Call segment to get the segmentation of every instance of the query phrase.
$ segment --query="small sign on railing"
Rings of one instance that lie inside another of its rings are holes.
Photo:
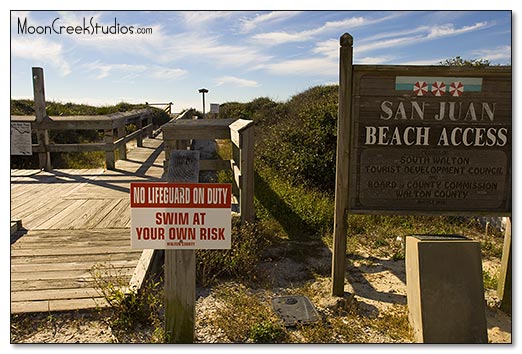
[[[11,122],[10,131],[10,135],[11,155],[21,155],[28,156],[32,155],[31,127],[31,123],[27,122]]]
[[[136,249],[231,249],[231,185],[215,183],[148,183],[131,183],[130,187],[131,209],[131,248]]]

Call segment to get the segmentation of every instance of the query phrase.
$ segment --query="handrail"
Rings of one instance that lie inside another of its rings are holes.
[[[137,146],[143,146],[143,137],[152,137],[153,126],[151,113],[149,109],[141,109],[125,112],[119,112],[107,115],[75,116],[60,116],[52,117],[46,116],[39,122],[35,116],[20,116],[14,115],[10,117],[12,122],[30,122],[32,130],[41,130],[45,131],[54,130],[104,130],[104,143],[87,143],[65,144],[47,143],[49,144],[32,144],[33,153],[62,152],[71,152],[104,151],[106,154],[106,167],[114,170],[116,158],[115,150],[119,148],[119,159],[126,159],[126,149],[124,145],[129,141],[135,139],[137,140]],[[131,124],[134,124],[138,130],[127,134],[126,127]]]
[[[226,139],[231,141],[232,153],[230,159],[217,159],[199,160],[200,171],[208,171],[231,170],[232,174],[232,191],[238,202],[242,223],[253,221],[254,213],[254,122],[250,120],[234,119],[206,119],[192,120],[190,112],[184,112],[183,118],[173,119],[162,126],[163,134],[163,139],[165,143],[165,156],[164,167],[167,168],[171,150],[185,150],[191,145],[189,140],[205,140]]]
[[[153,103],[145,102],[146,105],[151,106],[166,106],[164,107],[163,107],[163,111],[170,115],[172,114],[172,108],[173,102],[163,103]]]

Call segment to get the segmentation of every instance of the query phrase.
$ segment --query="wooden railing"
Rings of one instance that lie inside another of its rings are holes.
[[[190,147],[190,139],[204,140],[227,139],[231,140],[232,154],[231,160],[217,159],[206,159],[200,160],[200,171],[208,171],[231,170],[233,177],[232,191],[238,203],[242,223],[254,221],[254,122],[250,120],[236,119],[184,119],[192,116],[189,111],[162,126],[165,149],[165,166],[167,166],[171,150],[184,150]]]
[[[72,152],[105,151],[106,169],[115,169],[116,155],[121,159],[126,159],[126,142],[137,138],[137,145],[142,146],[144,137],[152,136],[152,116],[150,111],[146,109],[95,116],[68,116],[48,117],[46,108],[43,68],[32,67],[35,116],[11,116],[11,122],[26,122],[31,123],[31,131],[36,132],[37,144],[32,144],[32,151],[39,154],[39,167],[47,171],[52,169],[50,152]],[[49,130],[103,130],[103,143],[91,143],[57,144],[49,142]],[[128,134],[126,126],[134,123],[136,130]]]
[[[153,103],[145,102],[146,105],[151,106],[161,106],[163,111],[168,114],[171,115],[172,113],[172,108],[173,102],[163,103]]]
[[[67,116],[51,117],[47,116],[39,122],[35,116],[11,116],[11,122],[31,122],[31,131],[37,131],[37,136],[52,130],[103,130],[103,142],[97,143],[56,144],[48,141],[32,144],[32,151],[44,157],[39,159],[40,163],[40,168],[47,170],[52,169],[52,164],[50,160],[50,152],[73,152],[104,151],[106,164],[107,169],[114,169],[117,158],[122,159],[126,159],[126,149],[125,144],[133,139],[137,139],[137,146],[143,146],[143,138],[152,136],[152,115],[148,109],[116,113],[107,115],[91,116]],[[137,129],[127,135],[127,127],[133,124]]]

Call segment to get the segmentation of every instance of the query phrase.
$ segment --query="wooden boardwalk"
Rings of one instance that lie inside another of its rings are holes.
[[[136,181],[162,181],[164,156],[162,139],[144,139],[142,147],[134,147],[127,153],[127,159],[116,161],[116,170],[92,169],[75,170],[64,169],[47,172],[36,170],[11,170],[11,221],[21,220],[23,229],[11,234],[11,313],[61,311],[107,306],[106,302],[97,290],[94,282],[93,267],[110,279],[128,282],[140,282],[141,267],[151,257],[152,251],[131,250],[130,245],[130,212],[129,183]],[[11,228],[16,230],[16,224],[12,223]]]

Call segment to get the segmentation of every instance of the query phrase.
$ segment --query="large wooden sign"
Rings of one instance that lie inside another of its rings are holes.
[[[350,185],[349,210],[354,213],[455,214],[474,214],[481,213],[507,215],[511,212],[511,153],[512,149],[511,82],[511,67],[466,68],[422,66],[357,66],[353,67],[351,132]]]
[[[336,178],[332,270],[332,294],[343,297],[348,213],[443,215],[510,215],[512,206],[511,196],[512,140],[511,67],[380,66],[353,65],[353,38],[347,32],[340,37],[339,106],[337,134]]]

